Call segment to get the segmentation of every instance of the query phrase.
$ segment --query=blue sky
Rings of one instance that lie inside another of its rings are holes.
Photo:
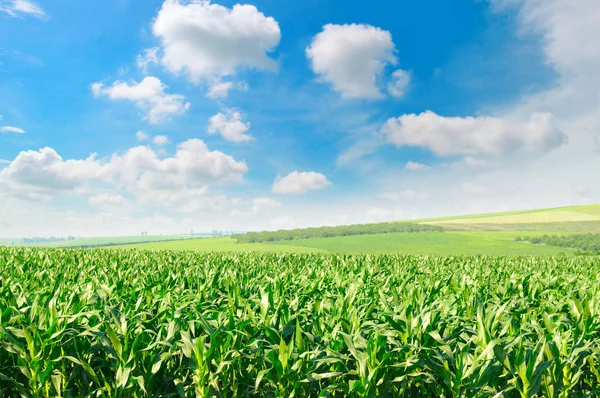
[[[284,2],[272,0],[241,2],[108,0],[104,2],[0,0],[0,208],[0,236],[47,234],[106,235],[147,231],[161,233],[218,229],[268,229],[301,226],[380,221],[437,215],[596,202],[600,114],[597,93],[600,80],[600,44],[593,43],[600,32],[600,7],[594,0],[584,0],[574,5],[565,0],[420,1],[322,1]]]

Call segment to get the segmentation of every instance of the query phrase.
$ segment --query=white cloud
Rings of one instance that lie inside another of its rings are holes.
[[[392,81],[388,85],[388,92],[393,96],[397,98],[401,98],[405,95],[411,80],[411,76],[409,72],[402,70],[397,70],[392,73]]]
[[[596,40],[590,40],[590,37],[597,37],[600,25],[600,4],[595,0],[578,0],[574,3],[570,0],[492,0],[495,4],[503,6],[519,6],[519,18],[523,32],[531,32],[541,35],[544,43],[544,49],[548,63],[564,76],[572,75],[587,71],[589,66],[594,65],[598,66],[598,60],[600,53],[600,43]],[[574,47],[572,43],[579,43],[580,45]]]
[[[272,70],[276,68],[276,62],[267,55],[279,45],[281,34],[277,21],[271,17],[267,17],[252,5],[234,5],[232,9],[205,1],[196,1],[184,3],[178,0],[165,0],[153,24],[153,34],[161,40],[163,52],[161,62],[171,73],[184,73],[191,81],[196,83],[206,80],[218,79],[225,76],[234,75],[239,68],[250,68]]]
[[[190,103],[185,101],[185,97],[178,94],[169,94],[165,93],[167,86],[162,83],[159,78],[148,76],[138,83],[134,81],[130,83],[122,81],[115,81],[112,86],[106,87],[101,83],[94,83],[91,87],[92,91],[95,96],[105,96],[112,100],[126,100],[134,102],[138,108],[146,112],[145,119],[154,124],[160,123],[168,120],[171,116],[185,113],[190,108]]]
[[[160,49],[156,47],[154,48],[145,49],[142,53],[137,56],[136,62],[137,66],[145,73],[147,73],[147,68],[151,65],[160,63],[159,62],[158,52]]]
[[[163,135],[158,135],[153,138],[153,143],[158,146],[164,146],[168,144],[169,142],[169,140],[167,136]]]
[[[598,152],[600,152],[600,135],[596,135],[594,138],[595,150]]]
[[[0,159],[0,164],[10,164],[11,162],[11,161],[3,159]]]
[[[0,171],[0,183],[10,184],[19,187],[25,191],[27,186],[35,191],[43,190],[48,191],[73,190],[81,186],[84,182],[102,179],[104,172],[104,168],[93,155],[85,159],[77,160],[64,160],[53,148],[44,148],[38,151],[23,151],[12,161],[8,167]]]
[[[149,139],[149,136],[141,130],[136,133],[136,137],[138,141],[145,141]]]
[[[248,90],[248,85],[244,82],[239,82],[235,83],[229,81],[225,82],[218,80],[211,85],[208,92],[207,91],[206,97],[213,99],[222,99],[227,98],[231,90],[246,91]]]
[[[219,151],[210,151],[204,142],[198,139],[191,139],[178,145],[174,156],[161,160],[152,149],[142,146],[132,148],[122,155],[113,155],[109,164],[112,171],[119,175],[120,181],[134,191],[169,190],[177,189],[187,186],[195,186],[209,184],[237,183],[242,182],[243,176],[249,170],[244,162],[238,162],[234,158]]]
[[[507,118],[485,117],[442,117],[430,111],[418,115],[414,114],[405,115],[398,118],[389,119],[383,128],[383,132],[387,135],[390,142],[400,147],[405,146],[422,147],[442,156],[453,155],[474,155],[478,154],[495,155],[511,153],[520,151],[537,152],[546,152],[556,148],[566,143],[567,139],[566,134],[552,126],[552,115],[548,113],[533,113],[527,122],[514,121]]]
[[[390,209],[384,208],[374,207],[369,209],[366,213],[367,220],[370,222],[381,222],[394,221],[399,220],[404,218],[404,212],[400,209]]]
[[[175,156],[162,159],[149,147],[141,146],[131,148],[121,155],[114,154],[110,159],[100,160],[93,155],[85,159],[74,159],[64,160],[54,149],[46,148],[36,151],[21,152],[8,166],[0,171],[0,192],[5,195],[29,199],[41,198],[45,200],[59,194],[71,194],[86,193],[102,186],[104,192],[110,188],[115,192],[124,189],[134,195],[139,202],[161,204],[177,203],[183,205],[177,210],[198,209],[213,201],[222,200],[206,197],[207,186],[214,184],[240,183],[248,170],[245,163],[237,161],[230,156],[218,151],[210,151],[203,141],[194,138],[179,144]],[[106,197],[100,197],[93,200],[98,201]]]
[[[46,16],[45,11],[38,5],[34,2],[29,0],[5,0],[0,2],[0,12],[4,12],[13,17],[18,17],[22,15],[22,14],[31,15],[38,18],[42,18]]]
[[[16,127],[8,126],[1,126],[0,129],[0,133],[11,133],[22,134],[26,132],[22,129]]]
[[[430,167],[424,164],[418,163],[419,162],[408,161],[405,166],[405,169],[409,171],[417,171],[429,169]]]
[[[255,215],[261,215],[268,214],[272,212],[282,206],[279,202],[271,198],[261,197],[262,198],[257,198],[253,199],[252,212]]]
[[[294,171],[285,177],[278,177],[274,182],[272,189],[273,193],[286,194],[302,194],[310,191],[323,189],[332,183],[323,174],[315,172],[302,172]]]
[[[97,206],[110,205],[119,205],[125,203],[125,198],[119,194],[107,193],[96,195],[89,198],[88,202],[93,205]]]
[[[255,138],[245,133],[250,129],[250,123],[244,123],[240,112],[232,109],[228,109],[223,113],[218,113],[210,118],[209,123],[208,132],[211,134],[219,134],[228,141],[238,143],[249,142]]]
[[[322,31],[314,37],[312,43],[306,50],[307,56],[311,62],[313,72],[320,76],[321,80],[332,84],[335,91],[339,92],[344,98],[363,98],[374,99],[383,97],[378,82],[388,64],[395,65],[397,61],[395,54],[395,48],[390,32],[368,25],[353,24],[349,25],[337,25],[329,24],[324,26]]]
[[[379,195],[380,199],[391,202],[398,202],[404,199],[411,200],[425,200],[430,198],[430,193],[423,191],[418,191],[410,189],[411,190],[405,190],[398,192],[385,192]]]

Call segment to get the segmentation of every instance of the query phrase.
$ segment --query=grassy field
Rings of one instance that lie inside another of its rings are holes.
[[[102,249],[88,250],[0,248],[0,397],[236,397],[247,396],[284,397],[600,397],[600,279],[600,264],[593,258],[518,257],[438,257],[434,256],[222,253],[207,253]]]
[[[165,242],[159,242],[144,244],[121,246],[117,247],[127,249],[131,248],[149,250],[188,250],[202,252],[213,252],[217,251],[226,252],[268,252],[291,253],[300,253],[317,252],[324,251],[319,249],[280,245],[281,246],[260,243],[242,244],[237,243],[235,239],[228,237],[220,237],[216,238],[207,238]]]
[[[414,220],[411,222],[418,222],[438,225],[449,224],[517,224],[540,223],[573,222],[596,221],[600,221],[600,205],[590,205],[586,206],[577,206],[546,209],[515,211],[500,213],[493,213],[470,215],[446,217],[428,219]]]
[[[235,252],[272,252],[295,253],[320,252],[339,253],[390,253],[436,255],[505,255],[509,256],[532,255],[557,255],[563,253],[570,254],[572,250],[532,244],[525,242],[515,242],[516,237],[540,236],[542,232],[529,232],[500,231],[496,232],[443,232],[401,233],[324,238],[266,243],[250,243],[238,244],[233,238],[210,238],[204,239],[122,246],[122,248],[133,248],[149,250],[191,250],[201,252],[228,251]]]
[[[518,232],[446,232],[442,233],[426,232],[411,234],[394,234],[336,237],[273,243],[272,246],[280,246],[318,249],[334,253],[390,253],[432,255],[493,255],[497,256],[546,255],[550,256],[562,253],[570,253],[570,250],[540,245],[534,245],[523,242],[515,242],[516,236],[534,236],[540,234],[535,232],[524,233]]]

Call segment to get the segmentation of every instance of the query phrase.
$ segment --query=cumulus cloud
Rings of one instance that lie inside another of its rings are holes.
[[[219,151],[211,151],[201,139],[191,139],[178,145],[174,156],[162,159],[150,148],[142,146],[132,148],[122,155],[113,155],[109,164],[112,171],[119,175],[121,182],[136,190],[171,189],[188,185],[195,185],[231,183],[237,183],[242,182],[243,176],[249,170],[245,162],[238,162],[234,158]]]
[[[379,195],[380,199],[391,202],[396,202],[400,201],[404,199],[409,200],[425,200],[431,198],[428,192],[409,189],[410,190],[405,190],[398,192],[385,192]]]
[[[302,172],[295,171],[284,177],[278,177],[274,182],[272,189],[273,193],[286,194],[302,194],[311,191],[323,189],[331,184],[325,175],[315,172]]]
[[[125,203],[125,198],[119,194],[109,193],[104,193],[100,194],[90,197],[88,200],[89,203],[96,206],[111,205],[117,205]]]
[[[411,80],[411,76],[409,72],[402,70],[397,70],[392,73],[392,80],[388,84],[387,88],[389,93],[393,96],[397,98],[401,98],[405,95]]]
[[[210,151],[204,142],[198,139],[192,139],[179,144],[174,156],[161,159],[151,148],[144,146],[133,147],[122,154],[115,154],[108,159],[98,159],[93,155],[85,159],[72,159],[64,160],[53,148],[44,148],[38,151],[25,151],[20,153],[8,166],[0,171],[0,192],[5,195],[31,199],[35,196],[45,199],[60,194],[85,193],[99,186],[113,190],[114,194],[120,189],[124,189],[134,195],[140,202],[162,204],[177,203],[182,206],[180,210],[199,209],[223,200],[206,196],[207,186],[215,184],[240,183],[248,170],[245,163],[237,161],[232,157],[219,151]],[[106,199],[106,195],[93,198],[94,205]]]
[[[155,77],[147,76],[139,83],[134,81],[130,82],[119,81],[115,81],[112,85],[107,87],[101,83],[94,83],[91,87],[93,94],[98,97],[105,96],[112,100],[126,100],[134,102],[138,108],[146,112],[145,119],[153,124],[157,124],[166,121],[172,116],[185,113],[190,108],[190,103],[185,101],[185,97],[178,94],[167,94],[165,91],[168,87]]]
[[[424,164],[418,163],[419,162],[408,161],[405,166],[405,170],[410,171],[417,171],[429,169],[430,167]]]
[[[395,65],[397,61],[395,54],[395,48],[390,32],[386,31],[374,26],[358,24],[344,25],[329,24],[324,26],[322,31],[314,37],[312,42],[306,50],[306,54],[311,63],[313,72],[317,74],[322,81],[332,84],[333,88],[345,98],[361,98],[374,99],[383,97],[377,80],[383,75],[386,65]],[[407,83],[404,71],[396,71],[390,86],[392,95],[401,94]]]
[[[219,134],[228,141],[238,143],[249,142],[255,138],[245,133],[250,129],[250,123],[244,123],[240,112],[232,109],[228,109],[223,113],[218,113],[210,118],[209,123],[208,132],[211,134]]]
[[[183,2],[179,0],[165,0],[153,24],[153,34],[161,40],[163,54],[160,62],[172,73],[183,73],[194,83],[215,80],[225,76],[234,75],[239,68],[251,68],[263,70],[272,70],[276,68],[276,63],[268,54],[276,49],[281,37],[279,25],[273,17],[267,17],[254,6],[237,4],[232,9],[206,1]],[[221,86],[221,93],[226,90]]]
[[[0,2],[0,12],[4,12],[13,17],[19,17],[23,15],[30,15],[41,19],[45,17],[46,15],[45,11],[38,5],[34,2],[30,0],[4,0]]]
[[[46,147],[38,151],[23,151],[5,168],[0,173],[0,185],[5,186],[4,193],[21,195],[25,192],[28,194],[48,196],[52,192],[75,190],[87,181],[99,180],[103,178],[104,172],[103,166],[97,161],[94,155],[85,159],[75,160],[64,160],[54,149]]]
[[[163,135],[158,135],[153,138],[153,143],[158,146],[164,146],[168,144],[169,143],[169,139],[167,136]]]
[[[24,134],[25,132],[24,130],[16,127],[8,126],[0,126],[0,133],[9,133]]]
[[[405,146],[421,147],[429,150],[440,156],[457,155],[497,155],[520,151],[537,152],[546,152],[565,144],[567,140],[566,134],[552,126],[552,115],[547,113],[533,113],[527,122],[514,121],[507,118],[500,118],[483,116],[479,117],[443,117],[429,111],[417,115],[411,114],[388,120],[383,129],[390,142],[400,147]]]

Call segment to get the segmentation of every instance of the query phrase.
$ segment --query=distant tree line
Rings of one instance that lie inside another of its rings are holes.
[[[26,238],[22,239],[22,243],[27,244],[31,244],[46,243],[64,241],[66,240],[71,241],[75,239],[74,237],[70,236],[66,238],[62,237],[40,237]]]
[[[328,227],[311,228],[288,230],[254,232],[232,235],[239,243],[249,243],[264,242],[283,241],[344,236],[394,233],[403,232],[407,233],[426,232],[444,232],[443,228],[439,226],[422,224],[408,223],[379,223],[375,224],[360,224],[344,226]]]
[[[577,249],[585,253],[600,254],[600,234],[593,234],[590,233],[586,234],[558,235],[547,235],[532,237],[527,237],[523,238],[519,237],[516,238],[517,241],[526,241],[535,244],[544,244],[552,246]]]

